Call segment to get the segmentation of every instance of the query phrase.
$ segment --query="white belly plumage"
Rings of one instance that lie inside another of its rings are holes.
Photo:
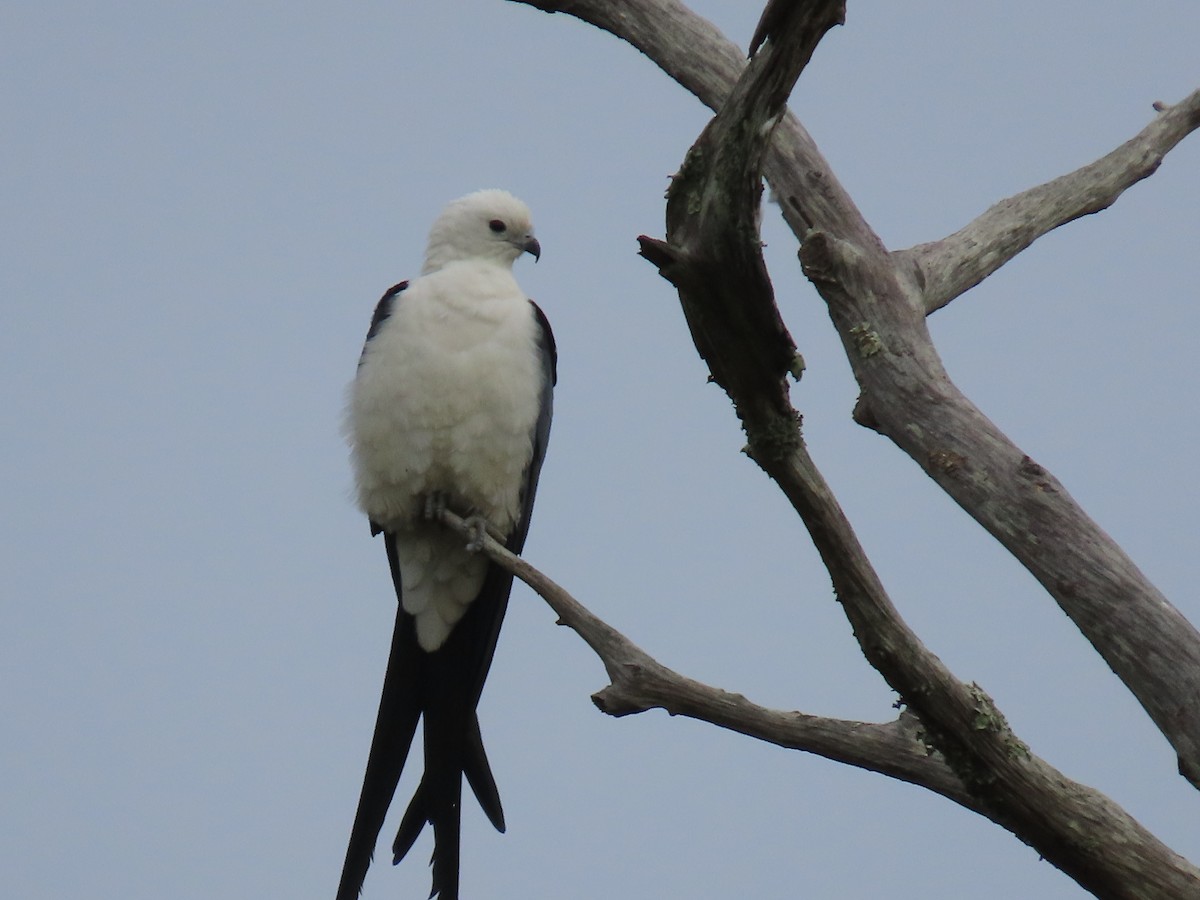
[[[463,539],[419,519],[425,496],[443,492],[453,508],[482,515],[501,532],[508,533],[519,519],[524,475],[531,460],[543,378],[537,345],[537,326],[531,306],[509,275],[493,266],[471,270],[463,264],[418,279],[397,298],[394,310],[368,345],[352,391],[348,420],[359,505],[372,521],[397,536],[404,608],[416,617],[419,643],[428,651],[438,648],[482,586],[487,558],[466,552]]]

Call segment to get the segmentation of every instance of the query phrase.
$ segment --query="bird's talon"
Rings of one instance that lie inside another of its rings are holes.
[[[471,553],[477,553],[483,550],[489,526],[485,518],[477,514],[472,514],[464,521],[470,531],[470,537],[466,546],[466,550]]]
[[[440,491],[434,491],[425,495],[424,502],[423,515],[424,521],[441,521],[443,514],[447,508],[447,499],[445,494]]]

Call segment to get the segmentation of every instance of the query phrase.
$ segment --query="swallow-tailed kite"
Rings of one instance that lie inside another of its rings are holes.
[[[556,368],[555,342],[544,314],[521,290],[511,272],[521,254],[541,255],[527,206],[508,192],[485,189],[452,202],[432,225],[421,277],[389,288],[376,307],[351,390],[347,422],[359,505],[369,520],[373,536],[382,533],[398,601],[397,617],[375,730],[337,897],[350,900],[358,896],[419,721],[423,717],[424,773],[400,823],[392,851],[398,864],[428,822],[434,827],[433,892],[444,900],[458,899],[461,796],[464,774],[489,821],[501,832],[505,826],[499,795],[483,748],[476,711],[508,600],[513,578],[466,541],[437,522],[443,507],[469,517],[475,527],[503,535],[508,549],[519,553],[524,543],[549,433]]]

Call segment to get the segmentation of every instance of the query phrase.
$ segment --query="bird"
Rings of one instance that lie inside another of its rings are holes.
[[[512,585],[512,576],[480,552],[485,532],[498,536],[514,554],[522,551],[549,436],[557,368],[556,344],[545,314],[519,287],[511,269],[525,253],[541,258],[528,207],[509,192],[489,188],[452,201],[432,224],[420,277],[390,287],[376,306],[349,395],[346,419],[357,503],[369,520],[372,536],[382,535],[397,599],[396,620],[373,738],[336,900],[357,898],[419,724],[423,718],[424,772],[400,822],[393,848],[394,865],[405,857],[428,822],[434,831],[431,899],[458,900],[462,785],[464,775],[488,819],[502,833],[506,828],[498,791],[483,745],[476,709],[492,661]],[[469,540],[439,524],[442,510],[465,516],[475,536]]]

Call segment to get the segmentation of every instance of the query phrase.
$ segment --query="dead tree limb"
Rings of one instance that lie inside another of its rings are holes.
[[[1169,151],[1200,126],[1200,89],[1176,105],[1154,104],[1160,113],[1137,135],[1099,159],[1075,171],[998,202],[965,227],[943,239],[896,252],[897,264],[915,266],[922,286],[926,313],[938,310],[988,276],[1049,231],[1084,216],[1100,212],[1113,204],[1126,189],[1155,173]]]
[[[615,718],[657,709],[703,721],[788,749],[799,750],[924,787],[978,813],[989,814],[969,792],[939,754],[928,745],[916,717],[906,712],[890,723],[868,723],[769,709],[758,705],[739,694],[706,685],[678,673],[658,662],[623,634],[591,612],[562,587],[519,556],[514,555],[489,535],[483,549],[489,557],[516,575],[542,597],[558,617],[558,623],[574,630],[603,663],[610,683],[591,697],[599,709]],[[476,533],[454,511],[443,511],[443,522],[470,540]]]
[[[924,322],[927,311],[945,303],[952,287],[976,282],[990,271],[988,235],[1012,212],[986,213],[977,222],[984,243],[959,240],[891,255],[865,220],[799,122],[788,112],[777,123],[763,162],[763,171],[780,199],[783,215],[801,242],[801,265],[826,302],[862,392],[855,419],[889,437],[1035,576],[1134,695],[1176,751],[1180,773],[1200,788],[1200,634],[1141,572],[1123,550],[1079,507],[1060,483],[1005,436],[955,386],[942,365]],[[746,66],[742,54],[709,23],[674,0],[516,0],[550,12],[566,12],[628,41],[711,108],[721,109]],[[1198,125],[1195,95],[1159,117],[1160,127],[1150,129],[1150,163]],[[772,325],[761,332],[757,352],[774,353],[779,340]],[[1051,212],[1043,224],[1083,214],[1090,200],[1073,212],[1067,206]],[[1036,228],[1012,245],[1012,256],[1038,236]],[[935,277],[929,291],[931,259],[953,274]],[[1129,164],[1126,179],[1154,168]],[[1076,179],[1075,188],[1102,170],[1092,170]]]

